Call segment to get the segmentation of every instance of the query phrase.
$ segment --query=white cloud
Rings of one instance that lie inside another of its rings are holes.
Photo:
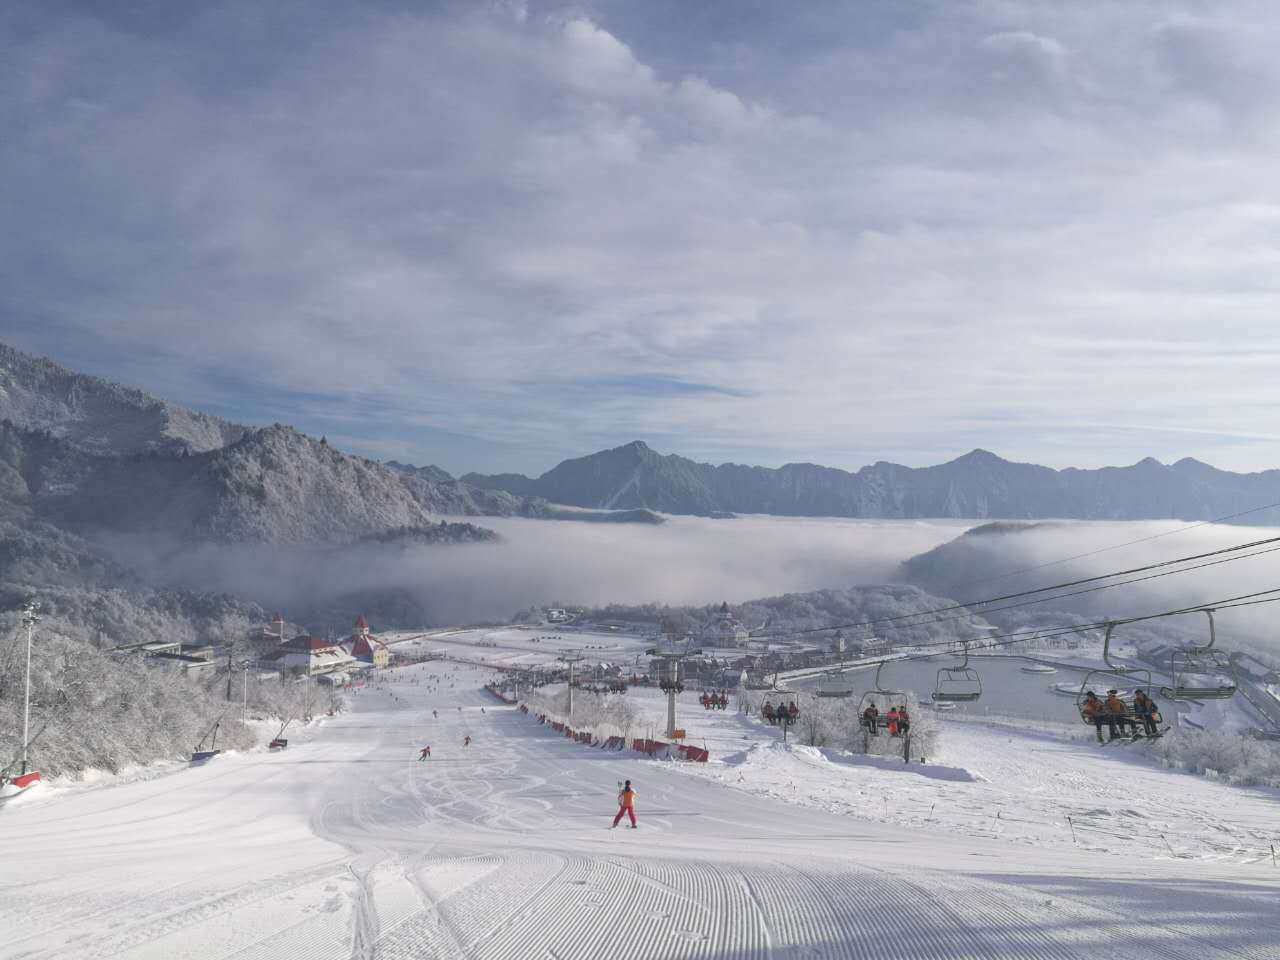
[[[881,457],[926,463],[978,444],[1019,459],[1082,465],[1189,454],[1231,467],[1273,465],[1274,377],[1227,348],[1269,336],[1277,310],[1273,155],[1276,17],[1265,7],[1242,5],[1207,23],[1159,3],[1084,12],[1066,6],[956,5],[924,18],[888,4],[867,15],[835,6],[823,25],[797,14],[783,40],[768,28],[727,40],[684,22],[677,58],[657,28],[616,33],[605,11],[498,4],[495,12],[451,5],[436,13],[349,13],[339,5],[294,11],[309,26],[284,45],[237,6],[159,25],[52,16],[0,35],[0,98],[0,173],[10,187],[0,213],[14,228],[0,240],[0,304],[6,316],[41,318],[21,342],[38,348],[100,336],[108,349],[148,349],[187,371],[234,370],[240,393],[259,383],[315,395],[353,390],[382,401],[386,421],[369,423],[370,449],[406,421],[561,455],[643,435],[690,454],[818,460],[851,467]],[[656,377],[723,390],[651,393],[636,385]],[[408,443],[400,458],[449,461],[448,453]]]

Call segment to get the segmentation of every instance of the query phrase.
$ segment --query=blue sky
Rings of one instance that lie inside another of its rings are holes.
[[[880,459],[933,464],[977,447],[1062,468],[1194,456],[1234,470],[1280,466],[1278,300],[1280,9],[1265,3],[686,3],[680,2],[302,3],[58,3],[0,8],[0,336],[19,347],[245,423],[289,422],[363,454],[467,470],[540,472],[561,459],[635,439],[700,459],[774,465],[798,459],[851,468]]]

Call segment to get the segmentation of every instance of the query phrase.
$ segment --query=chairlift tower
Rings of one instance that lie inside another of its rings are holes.
[[[30,674],[33,628],[41,619],[39,614],[40,604],[36,599],[29,599],[22,605],[21,620],[27,629],[26,660],[24,694],[21,775],[26,775],[29,761],[28,749],[29,735],[30,699]]]
[[[655,647],[645,651],[648,655],[659,660],[659,686],[668,696],[668,714],[666,736],[673,739],[676,729],[676,697],[683,689],[683,683],[680,677],[680,662],[689,657],[701,655],[703,650],[688,645],[684,650],[666,649]]]
[[[568,680],[568,710],[569,718],[571,721],[573,714],[574,680],[574,666],[587,658],[580,653],[573,654],[563,654],[558,657],[558,661],[563,662],[568,664],[569,673]]]

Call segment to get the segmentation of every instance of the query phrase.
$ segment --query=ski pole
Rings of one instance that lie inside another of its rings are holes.
[[[1162,840],[1166,843],[1171,855],[1175,858],[1178,856],[1167,839],[1163,833],[1160,834]]]
[[[1066,818],[1070,828],[1073,840],[1073,844],[1077,843],[1077,839],[1072,819],[1068,814]]]

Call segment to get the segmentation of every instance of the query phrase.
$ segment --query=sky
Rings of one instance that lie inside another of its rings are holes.
[[[300,2],[193,4],[127,1],[0,5],[0,339],[20,348],[243,423],[288,422],[360,454],[465,470],[542,472],[564,458],[635,440],[701,460],[764,464],[809,461],[851,469],[882,459],[924,466],[982,447],[1011,459],[1082,468],[1190,456],[1236,471],[1280,466],[1280,164],[1280,7],[1270,3],[815,2]]]

